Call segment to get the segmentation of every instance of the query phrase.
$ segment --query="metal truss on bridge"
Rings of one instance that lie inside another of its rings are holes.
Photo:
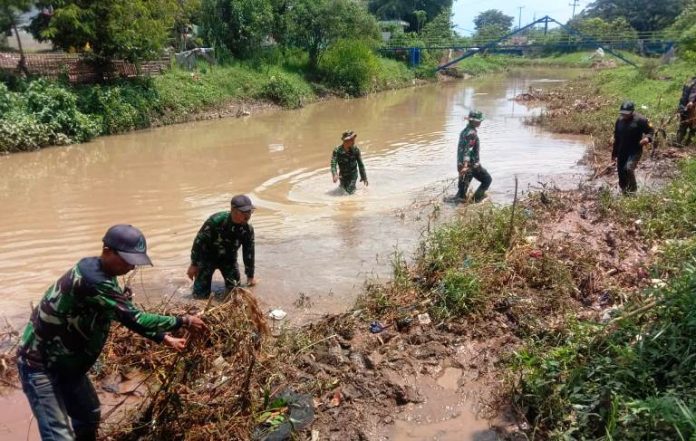
[[[629,34],[625,33],[604,36],[600,40],[587,35],[548,16],[545,16],[527,25],[509,33],[499,38],[486,40],[476,40],[472,43],[462,44],[454,41],[450,44],[445,44],[440,40],[431,44],[426,41],[423,47],[410,47],[406,45],[387,45],[381,50],[386,51],[408,51],[411,64],[419,64],[421,50],[453,50],[464,51],[464,54],[447,63],[438,66],[437,70],[444,69],[478,53],[512,53],[521,54],[533,50],[542,50],[565,51],[601,48],[612,55],[630,65],[637,66],[617,50],[642,50],[646,52],[663,53],[667,51],[673,46],[673,42],[666,33],[658,32]],[[550,23],[556,24],[568,34],[560,38],[557,34],[549,37],[548,28]],[[531,38],[522,35],[538,25],[544,25],[543,34],[535,35]]]

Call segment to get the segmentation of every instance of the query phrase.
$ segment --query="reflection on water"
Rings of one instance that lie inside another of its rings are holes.
[[[583,139],[553,136],[525,126],[522,119],[532,111],[508,99],[532,85],[575,76],[575,71],[529,71],[506,77],[502,76],[391,92],[365,98],[318,103],[299,110],[276,112],[243,119],[226,119],[173,126],[100,139],[92,143],[0,158],[0,200],[4,209],[0,226],[0,278],[5,286],[0,304],[5,314],[15,320],[26,320],[29,302],[38,300],[45,288],[82,256],[98,254],[103,233],[113,223],[133,223],[145,232],[156,267],[140,270],[133,282],[141,302],[155,301],[163,295],[187,296],[190,285],[185,275],[192,238],[204,220],[211,214],[227,208],[232,194],[249,193],[258,209],[252,220],[257,236],[257,274],[261,284],[254,290],[266,305],[290,310],[300,292],[311,297],[317,311],[340,311],[352,302],[367,275],[387,275],[389,256],[394,249],[412,250],[423,225],[402,220],[395,211],[407,209],[415,199],[432,197],[455,177],[456,143],[468,112],[474,106],[488,117],[480,129],[482,163],[492,175],[491,199],[499,204],[511,200],[516,175],[522,186],[582,171],[576,164],[583,152]],[[347,128],[357,131],[370,183],[351,196],[337,195],[329,171],[330,154]]]

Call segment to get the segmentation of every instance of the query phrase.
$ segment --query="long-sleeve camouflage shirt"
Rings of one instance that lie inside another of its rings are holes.
[[[686,106],[690,103],[696,102],[696,78],[692,78],[688,83],[684,85],[682,91],[682,95],[679,102],[679,109],[682,113],[686,111]]]
[[[229,210],[215,214],[209,217],[202,226],[194,240],[191,252],[191,263],[198,266],[209,264],[217,264],[226,261],[236,266],[237,262],[237,252],[240,246],[242,247],[242,255],[245,268],[245,273],[248,278],[254,278],[255,252],[255,240],[253,227],[249,224],[235,224],[231,219]]]
[[[333,175],[338,175],[337,170],[337,166],[342,179],[348,179],[357,175],[358,169],[359,171],[361,181],[367,181],[366,171],[362,159],[360,149],[355,145],[346,151],[346,150],[341,144],[333,150],[331,162],[331,171]]]
[[[480,162],[479,152],[480,150],[480,143],[476,128],[470,125],[468,125],[460,134],[457,152],[457,163],[458,169],[461,168],[466,161],[472,166]]]
[[[32,367],[66,375],[80,375],[86,373],[98,358],[108,337],[112,320],[118,321],[134,332],[158,342],[163,340],[165,332],[176,330],[182,325],[183,319],[179,317],[152,314],[141,311],[132,304],[129,293],[121,289],[116,278],[104,273],[99,257],[89,257],[81,260],[47,290],[38,306],[34,309],[29,322],[24,331],[18,351],[19,360]]]

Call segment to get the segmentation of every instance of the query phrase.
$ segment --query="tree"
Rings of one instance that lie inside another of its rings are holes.
[[[482,12],[482,13],[475,17],[474,21],[476,32],[474,36],[475,40],[484,43],[501,37],[510,32],[514,19],[514,17],[506,15],[501,11],[493,9]]]
[[[246,57],[260,46],[264,39],[270,35],[269,30],[273,22],[273,8],[270,0],[202,0],[202,18],[201,25],[204,37],[218,52],[218,56],[229,53],[239,57]]]
[[[622,17],[611,21],[606,21],[598,17],[592,18],[586,18],[580,17],[568,22],[568,25],[572,28],[589,37],[599,40],[631,40],[637,38],[637,33],[630,25],[626,19]]]
[[[353,0],[293,0],[287,15],[287,22],[288,30],[287,41],[289,45],[305,49],[309,55],[311,68],[316,68],[321,53],[332,43],[340,39],[357,39],[378,41],[379,32],[376,20],[366,9]]]
[[[107,2],[99,0],[41,0],[37,5],[43,11],[33,19],[29,29],[39,41],[51,41],[55,47],[68,51],[73,50],[89,52],[99,61],[122,59],[137,63],[142,61],[159,57],[169,37],[177,10],[176,0],[112,0]]]
[[[451,10],[453,0],[368,0],[368,10],[380,20],[387,20],[400,19],[410,22],[410,30],[417,30],[435,18],[444,10]],[[419,16],[418,11],[424,11],[426,19],[419,27]]]
[[[640,32],[649,32],[662,30],[669,26],[684,9],[687,3],[685,0],[595,0],[584,10],[583,15],[590,18],[596,17],[604,19],[606,21],[611,21],[622,17],[626,19],[633,28]]]
[[[14,31],[17,41],[20,54],[20,59],[18,67],[23,74],[28,75],[29,73],[26,64],[26,60],[21,40],[18,33],[17,24],[20,14],[30,10],[32,5],[32,0],[0,0],[0,32],[5,33],[9,31]]]
[[[454,38],[454,33],[452,29],[453,28],[451,19],[452,15],[450,8],[444,10],[424,27],[422,33],[425,39],[429,44],[433,44],[435,42],[439,42],[439,44],[447,45],[451,44]]]

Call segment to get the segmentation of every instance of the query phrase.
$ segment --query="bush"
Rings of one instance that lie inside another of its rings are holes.
[[[57,137],[51,125],[39,122],[34,116],[16,112],[11,112],[0,118],[0,151],[4,152],[36,150],[46,145],[52,144]]]
[[[311,93],[308,87],[302,84],[301,80],[292,78],[289,74],[276,73],[269,78],[267,83],[263,85],[260,96],[284,107],[291,108],[298,108],[302,106],[305,97]]]
[[[81,91],[80,98],[78,102],[80,109],[98,118],[102,134],[111,134],[123,132],[135,129],[148,127],[151,122],[151,113],[155,113],[159,108],[159,98],[154,88],[146,83],[142,84],[130,82],[121,84],[105,86],[96,85],[88,87]]]
[[[379,60],[367,43],[357,40],[339,40],[325,51],[319,62],[319,72],[326,83],[352,96],[361,96],[373,91],[375,87],[374,83],[379,71]]]
[[[82,142],[90,139],[99,134],[100,130],[98,125],[79,111],[77,107],[77,96],[73,93],[58,85],[42,80],[37,80],[30,83],[24,95],[27,114],[31,114],[41,123],[50,125],[56,133],[62,133],[74,142]]]
[[[477,277],[472,271],[449,270],[444,275],[437,289],[437,299],[435,308],[441,318],[453,317],[457,317],[471,313],[482,304],[482,296],[480,283]]]

